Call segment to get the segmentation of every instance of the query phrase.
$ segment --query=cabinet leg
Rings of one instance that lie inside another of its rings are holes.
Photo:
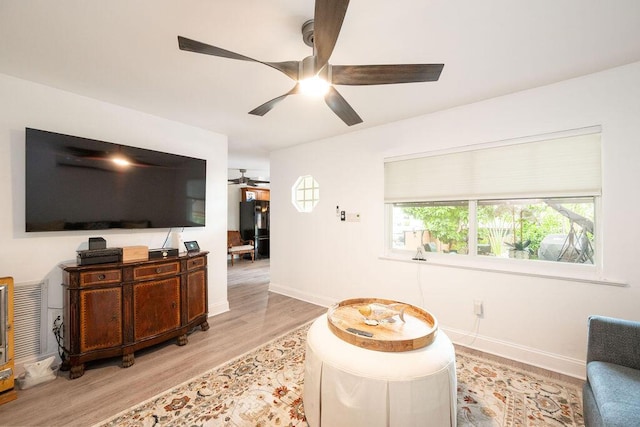
[[[188,342],[187,334],[183,334],[183,335],[178,336],[177,343],[179,346],[183,346],[187,344]]]
[[[122,358],[122,366],[123,368],[127,368],[131,366],[135,363],[135,358],[134,353],[129,353],[131,354],[124,354]]]
[[[210,327],[207,321],[205,320],[204,322],[200,324],[200,327],[202,331],[206,331],[209,330]]]
[[[70,367],[70,371],[69,376],[70,379],[75,379],[80,377],[83,376],[85,368],[83,363],[78,365],[75,365]]]

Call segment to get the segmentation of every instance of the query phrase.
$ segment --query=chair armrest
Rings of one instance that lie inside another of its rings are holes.
[[[590,316],[588,326],[587,363],[597,360],[616,364],[637,369],[640,369],[640,322],[613,318],[602,316]]]

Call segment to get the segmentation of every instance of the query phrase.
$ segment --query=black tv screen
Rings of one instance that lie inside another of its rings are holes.
[[[74,230],[94,230],[114,228],[161,228],[198,227],[205,225],[206,160],[40,130],[26,128],[26,232]]]

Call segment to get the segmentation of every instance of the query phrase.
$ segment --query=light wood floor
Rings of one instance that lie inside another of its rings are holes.
[[[182,347],[177,346],[175,340],[135,353],[135,365],[125,369],[119,367],[121,359],[117,358],[89,363],[83,376],[74,380],[68,380],[68,373],[63,373],[54,381],[25,390],[18,390],[18,399],[0,406],[0,426],[89,426],[113,415],[248,351],[309,321],[326,312],[325,308],[280,295],[268,292],[269,274],[269,259],[253,262],[241,260],[228,267],[228,296],[230,311],[209,319],[210,329],[204,333],[198,328],[189,335],[189,343]]]
[[[221,364],[327,312],[324,308],[280,295],[268,292],[269,274],[269,259],[253,262],[243,260],[235,262],[233,268],[228,263],[228,297],[231,311],[208,319],[211,328],[205,333],[198,328],[189,336],[189,343],[182,347],[176,346],[175,340],[135,353],[135,365],[126,369],[120,367],[120,358],[89,363],[83,377],[68,381],[68,373],[63,373],[54,381],[25,390],[18,390],[18,399],[0,406],[0,426],[90,426]],[[485,357],[542,375],[580,385],[581,380],[474,351],[479,356]]]

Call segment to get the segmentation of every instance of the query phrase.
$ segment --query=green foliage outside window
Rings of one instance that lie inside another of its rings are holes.
[[[432,238],[436,239],[448,246],[448,252],[456,252],[465,250],[468,246],[468,226],[469,222],[468,213],[468,205],[466,201],[464,205],[431,206],[409,207],[404,209],[405,212],[415,218],[423,221],[426,230],[428,230]]]
[[[593,263],[594,217],[594,197],[589,197],[568,199],[531,199],[491,200],[452,202],[427,202],[408,206],[404,205],[402,209],[403,214],[422,223],[423,235],[428,236],[429,242],[439,241],[442,252],[468,253],[469,231],[470,221],[475,221],[477,233],[477,255],[501,257],[508,257],[512,255],[509,250],[525,251],[528,259],[538,259],[540,253],[545,260],[586,263]],[[469,218],[469,203],[476,203],[476,218]]]

